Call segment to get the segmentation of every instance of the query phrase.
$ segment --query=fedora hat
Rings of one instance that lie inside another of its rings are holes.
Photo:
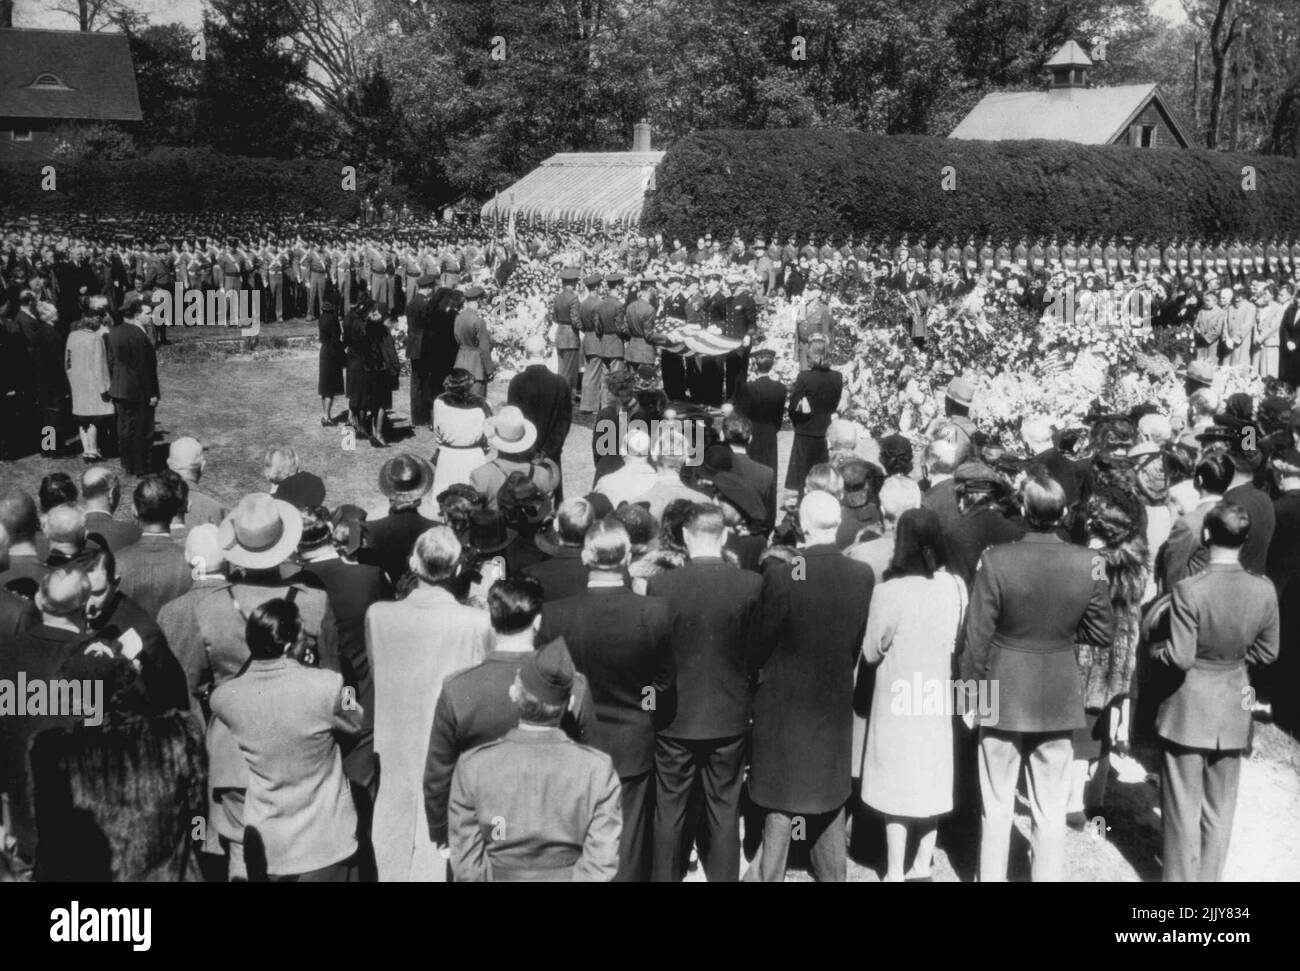
[[[537,428],[532,422],[527,420],[518,406],[508,405],[484,423],[484,434],[488,444],[500,452],[508,454],[516,454],[526,452],[532,448],[537,438]]]
[[[303,531],[303,522],[299,509],[266,493],[257,492],[244,496],[218,527],[218,540],[230,565],[251,569],[269,569],[280,565],[296,550]]]
[[[432,489],[434,471],[429,462],[418,456],[408,453],[401,453],[387,460],[379,471],[379,488],[384,495],[392,500],[407,502],[420,499]]]

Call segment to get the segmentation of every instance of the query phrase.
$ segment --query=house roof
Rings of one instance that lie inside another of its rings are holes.
[[[1088,55],[1073,39],[1061,46],[1043,65],[1048,68],[1059,67],[1079,66],[1086,67],[1091,66],[1093,62]]]
[[[1063,140],[1083,144],[1107,144],[1127,128],[1152,100],[1156,101],[1176,138],[1185,145],[1190,142],[1171,112],[1163,102],[1154,83],[1095,88],[1057,88],[1043,91],[998,92],[986,95],[955,128],[948,137],[975,140],[1013,140],[1036,139]]]
[[[0,28],[0,117],[125,121],[138,121],[142,117],[128,40],[125,34]],[[46,78],[46,86],[33,86],[33,82],[44,75],[52,75],[58,85]]]
[[[650,187],[656,167],[666,153],[661,151],[632,152],[561,153],[552,156],[481,208],[482,219],[507,218],[513,209],[517,219],[549,219],[634,224],[640,220],[646,190]]]

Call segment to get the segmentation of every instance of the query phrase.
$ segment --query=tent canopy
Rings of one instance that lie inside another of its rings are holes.
[[[481,209],[481,219],[506,221],[513,211],[518,222],[571,221],[609,225],[636,225],[640,220],[646,190],[651,187],[656,166],[663,158],[663,151],[640,152],[562,153],[549,157],[537,168],[487,202]]]

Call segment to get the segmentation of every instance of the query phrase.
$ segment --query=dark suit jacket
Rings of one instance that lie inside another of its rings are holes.
[[[160,396],[155,350],[147,335],[138,327],[132,324],[121,324],[110,329],[105,338],[107,361],[110,373],[110,396],[115,399],[136,403],[142,403]]]
[[[1074,654],[1077,640],[1102,648],[1111,645],[1115,623],[1104,572],[1095,577],[1093,551],[1066,543],[1056,533],[1029,533],[1021,541],[992,547],[983,553],[976,576],[966,620],[964,649],[961,659],[962,678],[995,681],[1000,688],[995,722],[985,722],[985,727],[1014,732],[1060,732],[1085,727],[1081,674]]]
[[[405,344],[408,359],[412,361],[420,360],[424,353],[424,345],[427,328],[431,327],[432,319],[431,314],[432,306],[428,298],[417,291],[406,306],[406,313],[408,328]]]
[[[1264,578],[1250,575],[1237,564],[1211,564],[1201,573],[1180,582],[1173,590],[1170,621],[1171,640],[1154,651],[1155,659],[1185,672],[1184,680],[1159,707],[1156,725],[1159,736],[1184,747],[1213,750],[1240,750],[1248,747],[1251,721],[1251,708],[1243,703],[1250,685],[1246,664],[1268,665],[1277,658],[1279,646],[1279,615],[1275,588]]]
[[[519,723],[518,707],[510,700],[509,691],[525,657],[519,653],[493,650],[480,664],[452,674],[444,681],[436,703],[426,757],[423,785],[426,815],[432,840],[445,843],[447,837],[447,804],[453,773],[460,756],[471,749],[503,737]],[[563,717],[561,727],[574,742],[588,743],[594,731],[595,711],[585,676],[578,674],[574,682],[573,693],[577,700]]]
[[[138,604],[119,591],[111,595],[97,616],[88,619],[87,627],[98,638],[117,646],[132,632],[139,637],[142,647],[138,657],[145,700],[153,714],[171,710],[190,711],[190,699],[186,675],[155,620]]]
[[[389,515],[363,524],[364,548],[358,552],[357,562],[374,564],[382,568],[394,587],[407,570],[407,562],[416,540],[421,534],[439,524],[420,515],[416,508],[390,511]]]
[[[832,415],[838,408],[843,386],[843,377],[838,371],[827,369],[809,369],[800,373],[791,390],[789,401],[789,414],[796,435],[824,437]],[[797,410],[799,403],[806,397],[812,408],[811,412],[803,413]]]
[[[778,459],[777,434],[784,420],[787,390],[783,384],[766,375],[743,383],[737,389],[733,403],[736,411],[749,419],[753,427],[752,435],[747,451],[750,457],[772,469],[775,478]]]
[[[713,739],[740,735],[748,730],[751,710],[751,694],[745,654],[758,629],[762,579],[755,573],[729,565],[722,558],[703,558],[651,577],[646,588],[649,596],[660,597],[673,608],[672,649],[677,672],[677,688],[666,700],[661,733],[672,738]]]
[[[559,462],[572,420],[572,393],[567,381],[562,376],[552,373],[545,364],[532,364],[511,378],[507,392],[507,403],[519,407],[525,418],[534,423],[538,429],[537,449],[544,455]]]
[[[581,560],[581,546],[559,547],[554,554],[541,562],[524,567],[523,573],[536,579],[543,585],[545,602],[563,599],[586,591],[588,573]]]
[[[765,511],[765,515],[762,526],[764,534],[769,533],[775,525],[777,512],[777,490],[775,469],[745,454],[732,452],[732,468],[744,481],[752,487],[762,499]]]
[[[159,610],[164,604],[180,596],[193,586],[191,569],[185,558],[184,547],[169,535],[148,534],[132,545],[121,550],[117,555],[117,567],[120,578],[122,592],[145,610],[149,617],[156,618]]]
[[[32,602],[0,588],[0,653],[8,649],[13,638],[28,628],[41,623],[40,614]]]
[[[117,519],[106,513],[99,511],[89,511],[85,517],[87,534],[97,533],[103,537],[109,548],[115,553],[137,542],[141,535],[140,527],[134,523]]]
[[[673,686],[676,678],[672,645],[673,617],[670,605],[657,598],[640,596],[625,588],[593,588],[571,597],[544,605],[539,644],[563,637],[570,650],[576,668],[587,677],[596,706],[597,722],[591,745],[610,755],[620,779],[637,776],[652,770],[657,709]]]
[[[1022,538],[1025,532],[1023,525],[1009,519],[999,510],[989,505],[981,503],[962,516],[951,531],[946,531],[943,538],[948,559],[947,569],[965,580],[968,588],[972,585],[981,554],[989,547],[1016,541]]]
[[[834,544],[804,547],[794,563],[771,561],[762,574],[761,634],[753,640],[748,665],[758,680],[755,696],[750,793],[759,806],[791,812],[820,813],[840,808],[850,795],[854,671],[864,635],[875,578],[870,566],[845,558]]]

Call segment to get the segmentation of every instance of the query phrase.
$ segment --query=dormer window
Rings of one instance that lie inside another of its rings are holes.
[[[54,90],[72,90],[55,75],[47,72],[39,75],[33,80],[29,86],[31,88]]]

